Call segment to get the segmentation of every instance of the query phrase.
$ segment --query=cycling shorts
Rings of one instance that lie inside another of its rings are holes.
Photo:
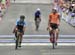
[[[23,28],[23,26],[21,26],[17,25],[18,31],[18,32],[23,33],[24,33]]]
[[[50,27],[53,29],[58,29],[58,25],[53,23],[50,23]]]

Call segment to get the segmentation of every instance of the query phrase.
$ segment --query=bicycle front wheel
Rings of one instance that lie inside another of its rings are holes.
[[[17,36],[16,40],[16,44],[15,48],[17,51],[18,47],[19,37]]]
[[[53,43],[53,49],[55,49],[55,43]]]

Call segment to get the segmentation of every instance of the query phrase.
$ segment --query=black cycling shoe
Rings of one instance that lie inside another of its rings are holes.
[[[21,47],[21,43],[19,43],[18,47]]]

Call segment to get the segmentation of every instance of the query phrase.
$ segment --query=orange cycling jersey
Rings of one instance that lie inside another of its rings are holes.
[[[49,16],[49,19],[50,23],[59,24],[59,14],[57,13],[53,14],[52,12]]]

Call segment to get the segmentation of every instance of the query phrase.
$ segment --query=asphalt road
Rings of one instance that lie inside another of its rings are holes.
[[[50,46],[24,46],[21,48],[20,48],[17,50],[14,49],[14,46],[6,47],[8,46],[4,47],[1,47],[0,45],[0,54],[3,55],[75,55],[75,47],[73,46],[70,47],[70,46],[65,47],[61,46],[60,46],[53,50]]]

